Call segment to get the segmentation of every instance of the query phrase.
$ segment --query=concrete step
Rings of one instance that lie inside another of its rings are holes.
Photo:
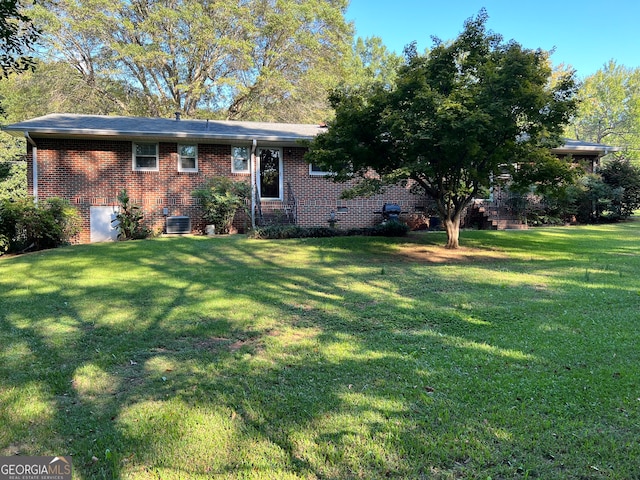
[[[518,220],[513,220],[501,219],[499,220],[491,220],[492,226],[497,230],[515,229],[520,230],[525,230],[529,227]]]

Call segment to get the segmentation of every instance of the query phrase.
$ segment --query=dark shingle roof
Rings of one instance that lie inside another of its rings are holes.
[[[52,114],[9,125],[3,129],[9,133],[22,135],[26,132],[35,137],[47,136],[97,138],[116,138],[136,139],[209,141],[226,143],[255,141],[282,145],[295,145],[302,140],[310,140],[325,130],[323,126],[307,124],[204,120],[183,120],[156,118],[63,114]],[[552,149],[554,153],[593,155],[600,156],[620,149],[603,144],[573,140],[565,140],[565,145]]]
[[[112,137],[197,140],[226,141],[250,141],[254,139],[264,142],[273,142],[294,144],[301,140],[310,140],[323,130],[320,125],[206,120],[177,120],[173,119],[66,114],[51,114],[10,125],[3,129],[9,133],[17,134],[27,132],[32,136],[48,135],[70,137]]]

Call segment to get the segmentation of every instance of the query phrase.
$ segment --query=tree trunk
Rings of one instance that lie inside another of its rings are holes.
[[[459,217],[454,217],[453,219],[449,218],[445,218],[443,222],[447,235],[447,243],[445,248],[450,249],[455,249],[459,248],[459,240],[460,222]]]

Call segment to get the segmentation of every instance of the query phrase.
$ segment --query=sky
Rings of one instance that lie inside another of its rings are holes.
[[[482,7],[486,8],[489,18],[487,24],[488,29],[503,36],[506,41],[513,39],[526,48],[549,50],[556,49],[551,58],[554,65],[570,65],[577,70],[577,76],[583,79],[599,70],[612,59],[618,64],[631,68],[640,67],[640,0],[523,0],[351,0],[345,17],[354,24],[357,36],[364,37],[378,36],[389,49],[401,55],[405,45],[416,40],[419,53],[432,46],[431,36],[435,36],[444,41],[456,38],[463,29],[464,21],[478,13]]]

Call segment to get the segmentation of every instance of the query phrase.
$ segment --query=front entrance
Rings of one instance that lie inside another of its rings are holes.
[[[282,200],[283,184],[283,177],[282,172],[283,168],[282,155],[282,150],[277,148],[261,148],[258,152],[258,186],[261,199],[268,200]]]

